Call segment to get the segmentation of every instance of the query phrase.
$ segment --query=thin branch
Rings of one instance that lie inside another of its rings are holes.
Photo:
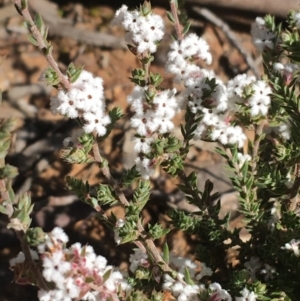
[[[142,240],[146,246],[146,250],[148,251],[155,261],[161,268],[164,272],[168,273],[172,273],[173,271],[165,261],[164,261],[154,243],[148,236],[140,220],[139,219],[138,225],[138,229],[140,233]]]
[[[175,21],[174,25],[176,32],[178,40],[182,40],[184,36],[183,35],[183,28],[181,24],[180,23],[178,16],[178,10],[176,6],[175,0],[171,0],[170,3],[171,11]]]
[[[25,20],[26,21],[27,21],[29,25],[29,29],[32,35],[38,43],[38,47],[43,53],[48,62],[51,67],[56,73],[60,81],[60,83],[64,89],[68,91],[71,87],[70,83],[66,77],[62,73],[52,55],[51,51],[50,50],[47,54],[46,51],[49,46],[35,24],[29,12],[27,4],[23,9],[21,4],[21,0],[14,0],[14,3]]]
[[[125,207],[129,205],[129,203],[124,194],[119,187],[119,186],[116,180],[111,175],[109,167],[104,165],[104,161],[100,153],[99,146],[97,142],[96,141],[93,145],[93,152],[94,158],[96,162],[100,163],[101,167],[101,171],[104,176],[108,181],[110,185],[114,188],[120,201]]]
[[[257,164],[257,158],[260,144],[261,140],[261,136],[263,132],[264,127],[267,123],[267,121],[263,119],[256,129],[255,134],[255,141],[252,153],[253,162],[252,165],[252,170],[255,175]]]
[[[25,242],[24,238],[25,234],[23,231],[16,231],[17,236],[21,244],[21,247],[23,252],[25,256],[25,260],[28,264],[31,271],[33,271],[34,276],[36,281],[37,286],[41,289],[48,291],[50,289],[49,288],[40,271],[37,265],[34,261],[31,255],[30,249],[29,245]]]
[[[234,33],[229,26],[229,25],[222,20],[212,12],[210,10],[193,6],[192,8],[194,12],[195,12],[203,17],[214,25],[222,30],[226,36],[228,40],[238,51],[241,54],[251,70],[256,77],[260,76],[259,70],[258,72],[257,66],[251,55],[243,46],[239,39]]]
[[[146,249],[151,256],[164,272],[169,273],[173,273],[173,271],[165,261],[164,261],[154,243],[148,236],[141,222],[139,220],[138,225],[138,229],[142,242],[137,241],[135,243],[144,253]],[[96,141],[93,145],[93,150],[94,158],[97,162],[101,164],[101,170],[103,174],[108,181],[110,185],[115,188],[118,197],[121,202],[125,207],[129,205],[128,201],[116,182],[111,175],[109,167],[103,165],[104,160],[101,155],[99,150],[99,146]]]

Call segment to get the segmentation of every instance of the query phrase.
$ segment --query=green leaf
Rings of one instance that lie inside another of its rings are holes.
[[[18,169],[15,167],[11,165],[7,164],[2,168],[0,168],[0,179],[11,179],[15,178],[18,174]]]
[[[112,274],[113,270],[114,269],[109,269],[111,270],[107,270],[103,276],[103,282],[101,283],[105,283],[109,278]]]
[[[170,22],[173,24],[175,23],[175,19],[172,13],[168,11],[167,12],[167,16]]]
[[[43,36],[44,32],[44,23],[40,14],[38,13],[36,13],[35,17],[34,22],[38,29],[41,33]]]
[[[150,181],[146,180],[140,180],[136,189],[133,196],[133,201],[134,203],[137,207],[140,212],[144,207],[148,201],[150,196]]]
[[[125,186],[129,186],[138,179],[140,178],[140,174],[139,173],[136,169],[136,166],[134,166],[129,170],[125,170],[123,174],[120,182]]]
[[[192,23],[193,22],[189,21],[185,24],[183,31],[183,35],[186,35],[188,32]]]
[[[185,282],[190,285],[194,285],[194,283],[192,279],[191,278],[189,270],[186,266],[185,269],[184,277],[185,281]]]
[[[108,205],[106,204],[113,205],[118,203],[118,202],[114,195],[114,192],[112,187],[108,185],[104,184],[99,184],[98,188],[97,189],[97,198],[100,204],[103,205]]]
[[[70,191],[73,191],[78,197],[78,198],[82,200],[82,201],[85,200],[90,191],[90,188],[88,182],[84,182],[81,180],[74,177],[68,176],[66,177],[67,187]]]
[[[50,43],[46,49],[45,54],[47,55],[51,54],[53,50],[53,47]]]
[[[28,35],[28,38],[29,42],[35,46],[39,46],[38,42],[37,41],[32,35]]]
[[[168,229],[163,229],[161,225],[160,224],[156,224],[152,226],[151,225],[147,226],[149,227],[149,233],[154,240],[157,239],[158,239],[167,234],[170,230]]]
[[[249,164],[248,160],[246,160],[243,164],[240,170],[242,174],[244,179],[247,179],[247,176]]]
[[[163,258],[166,264],[169,264],[169,248],[167,243],[165,243],[163,249]]]
[[[0,132],[3,132],[10,133],[15,130],[16,130],[19,124],[19,122],[17,118],[13,117],[6,119],[0,124]]]

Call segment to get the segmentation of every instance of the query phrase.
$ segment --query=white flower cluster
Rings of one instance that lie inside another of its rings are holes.
[[[227,85],[228,93],[228,100],[230,104],[229,106],[235,111],[239,111],[239,107],[235,104],[244,104],[250,108],[250,113],[252,117],[256,116],[260,114],[265,116],[268,111],[269,105],[271,101],[270,95],[272,91],[265,81],[261,80],[256,80],[254,76],[248,76],[245,74],[240,74],[233,79],[229,81]],[[244,95],[246,89],[252,89],[251,96],[246,99]]]
[[[224,288],[223,290],[219,283],[213,283],[208,286],[208,289],[205,288],[204,284],[192,284],[194,285],[186,284],[181,281],[176,281],[168,275],[166,273],[164,281],[163,289],[170,291],[175,298],[179,301],[201,301],[200,297],[202,292],[205,292],[209,294],[210,298],[209,300],[219,300],[230,301],[233,299],[228,292]]]
[[[295,13],[293,17],[293,21],[295,22],[297,28],[300,29],[300,12],[296,12],[298,13]]]
[[[180,41],[173,41],[170,46],[170,50],[168,54],[168,60],[166,65],[167,71],[175,75],[175,81],[183,81],[184,83],[194,74],[201,73],[201,68],[192,63],[200,59],[204,61],[208,64],[211,64],[212,60],[211,54],[209,51],[209,47],[206,41],[195,34],[191,33],[185,37]]]
[[[188,95],[189,100],[188,105],[193,113],[197,113],[202,114],[202,118],[195,132],[195,137],[200,139],[205,137],[209,134],[211,139],[220,141],[222,145],[231,144],[237,144],[239,148],[243,147],[246,137],[241,127],[231,125],[230,121],[234,115],[246,108],[252,117],[267,115],[271,99],[269,95],[272,92],[270,87],[262,80],[255,80],[255,77],[242,74],[229,81],[225,87],[219,80],[215,80],[217,85],[207,100],[202,98],[205,92],[211,90],[204,81],[202,77],[198,77],[198,82],[193,86],[188,87],[182,94],[184,98]],[[246,90],[249,94],[247,97]]]
[[[182,103],[184,99],[188,99],[188,105],[191,111],[195,114],[200,114],[202,117],[195,132],[195,139],[207,138],[209,134],[211,139],[215,141],[219,140],[223,145],[232,144],[238,144],[238,147],[242,147],[246,139],[241,127],[237,126],[231,126],[229,115],[226,111],[229,107],[228,95],[226,87],[221,83],[223,82],[217,80],[217,85],[214,91],[212,91],[208,99],[203,99],[204,92],[212,89],[204,82],[205,78],[212,78],[212,75],[203,73],[198,76],[191,77],[188,81],[188,85],[185,90],[181,93],[180,98]]]
[[[206,291],[210,294],[211,298],[210,300],[224,300],[231,301],[232,299],[228,292],[222,288],[218,283],[213,283],[206,289],[204,285],[197,282],[205,276],[210,276],[213,274],[212,270],[203,263],[201,268],[199,264],[194,262],[187,258],[177,257],[170,253],[169,264],[172,269],[178,272],[177,276],[178,278],[177,280],[173,279],[169,274],[163,274],[163,290],[171,292],[173,296],[179,301],[186,301],[191,300],[200,301],[199,294],[204,291]],[[130,255],[130,271],[134,273],[140,267],[148,268],[150,265],[149,259],[147,254],[139,249],[135,249],[134,254]],[[191,278],[195,284],[191,285],[185,283],[184,276],[186,269],[188,270]],[[202,270],[199,272],[200,268]]]
[[[83,128],[86,133],[96,132],[100,136],[104,136],[107,130],[106,126],[111,123],[110,117],[105,112],[105,106],[103,86],[103,80],[99,77],[95,77],[89,72],[83,70],[76,82],[71,85],[71,89],[68,91],[60,90],[56,97],[51,98],[51,104],[50,102],[51,109],[54,114],[58,113],[69,117],[70,118],[83,118],[84,122]]]
[[[166,274],[164,276],[164,280],[163,289],[170,291],[175,298],[179,301],[200,300],[199,295],[203,291],[207,291],[211,297],[210,300],[224,300],[231,301],[232,299],[228,292],[221,288],[220,284],[216,283],[209,284],[208,291],[204,285],[198,282],[200,280],[205,276],[211,276],[213,273],[213,271],[203,263],[202,264],[200,273],[199,274],[200,265],[199,265],[187,258],[177,257],[171,254],[170,257],[170,266],[178,272],[178,277],[180,280],[173,279],[170,275]],[[194,284],[187,284],[183,281],[185,272],[186,268],[187,269]]]
[[[156,52],[158,42],[162,40],[164,33],[164,26],[163,19],[158,15],[151,13],[149,13],[145,16],[141,14],[138,10],[128,11],[128,7],[124,5],[116,12],[115,17],[112,21],[112,25],[122,25],[127,32],[125,39],[126,43],[131,45],[135,48],[137,53],[144,54],[148,52],[152,53]]]
[[[150,87],[145,87],[135,86],[131,94],[127,98],[127,100],[135,114],[131,117],[131,125],[136,131],[134,150],[139,154],[135,161],[137,170],[138,170],[143,178],[147,179],[154,174],[155,170],[153,161],[145,156],[151,152],[151,144],[156,136],[159,134],[169,133],[174,127],[172,120],[176,113],[178,108],[177,105],[177,101],[175,97],[176,89],[170,90],[156,91],[155,94],[150,102],[146,100],[146,94],[149,88]]]
[[[118,294],[121,289],[125,291],[131,288],[125,281],[122,274],[111,266],[107,265],[107,260],[101,256],[97,256],[91,246],[83,246],[79,243],[73,244],[69,249],[64,246],[68,242],[68,238],[61,228],[54,228],[52,232],[46,236],[45,242],[38,246],[38,250],[41,255],[43,269],[42,274],[46,281],[54,284],[55,288],[49,291],[40,290],[38,296],[41,301],[58,301],[85,300],[89,301],[106,300],[119,300]]]
[[[164,134],[170,132],[174,127],[172,120],[176,112],[177,106],[177,102],[175,97],[176,89],[170,90],[158,91],[151,102],[152,103],[147,103],[145,94],[148,87],[144,87],[136,86],[130,95],[128,96],[127,101],[131,106],[135,113],[131,119],[131,126],[136,129],[137,134],[142,137],[151,137],[155,133]],[[138,145],[136,148],[137,151],[142,151],[146,154],[149,149],[144,143],[144,147]],[[145,140],[146,144],[150,144],[152,140]]]
[[[240,297],[235,297],[235,301],[256,301],[257,296],[254,292],[250,292],[247,288],[245,288],[241,291],[240,292],[242,296]]]
[[[284,64],[278,62],[273,64],[273,69],[278,72],[282,74],[284,77],[287,85],[292,81],[295,76],[297,77],[296,81],[299,83],[300,82],[300,78],[299,71],[300,73],[300,68],[299,64],[289,63]]]
[[[136,273],[134,272],[139,268],[137,267],[142,267],[146,268],[150,266],[150,264],[147,253],[146,253],[139,249],[134,249],[134,254],[131,254],[129,259],[130,263],[130,268],[129,268],[132,273]]]
[[[232,144],[237,144],[239,148],[243,147],[246,137],[241,127],[231,125],[230,120],[232,115],[239,111],[239,104],[249,107],[251,116],[266,115],[269,109],[271,88],[262,80],[256,81],[255,77],[249,77],[246,75],[239,75],[232,80],[228,82],[227,88],[220,80],[215,78],[214,73],[205,70],[194,64],[196,60],[201,59],[211,64],[211,56],[207,43],[201,38],[194,34],[190,34],[180,41],[174,41],[171,45],[171,49],[168,55],[167,71],[175,75],[175,80],[184,84],[185,88],[178,97],[179,102],[181,105],[188,99],[188,105],[192,113],[199,114],[202,118],[195,132],[195,138],[200,139],[209,138],[215,141],[220,141],[223,145]],[[245,100],[245,89],[249,89],[250,84],[252,91],[252,95]],[[215,79],[216,86],[212,87],[208,83]]]
[[[257,17],[255,21],[255,23],[253,23],[251,27],[251,31],[252,39],[254,44],[257,48],[258,50],[262,51],[266,48],[273,49],[274,47],[274,39],[276,36],[276,34],[268,29],[266,26],[265,20],[261,17]]]
[[[300,243],[300,239],[298,240],[293,239],[288,243],[286,243],[284,247],[281,247],[281,249],[284,249],[293,251],[293,252],[296,257],[300,257],[300,251],[299,247]]]

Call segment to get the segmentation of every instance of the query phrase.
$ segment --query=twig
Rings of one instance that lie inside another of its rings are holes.
[[[154,243],[148,236],[141,222],[139,221],[137,226],[143,243],[145,244],[145,246],[138,241],[134,243],[143,251],[147,250],[152,257],[155,261],[161,268],[164,272],[169,273],[173,273],[173,271],[165,261],[164,261]],[[108,167],[103,165],[103,159],[100,153],[98,144],[96,141],[93,145],[93,152],[95,160],[102,165],[101,170],[105,177],[109,182],[116,190],[119,199],[124,206],[128,206],[129,203],[125,196],[118,186],[117,182],[113,178]]]
[[[170,3],[171,10],[175,21],[174,25],[176,32],[178,40],[182,40],[183,38],[182,25],[180,23],[178,16],[178,10],[175,3],[176,2],[175,0],[171,0]]]
[[[21,244],[21,247],[23,252],[25,256],[25,261],[28,263],[30,270],[34,272],[33,274],[34,274],[37,286],[41,289],[48,291],[50,289],[49,288],[41,273],[41,272],[36,264],[32,258],[29,246],[25,241],[24,239],[25,233],[22,231],[16,231],[17,236]]]
[[[100,163],[101,167],[101,171],[106,179],[108,180],[109,184],[115,188],[116,192],[121,203],[126,207],[130,204],[129,203],[124,194],[119,187],[118,183],[116,181],[112,176],[108,167],[103,165],[104,161],[99,150],[99,146],[97,142],[96,141],[93,145],[93,152],[94,158],[96,162]]]
[[[195,12],[203,17],[214,25],[221,29],[224,33],[229,41],[239,52],[243,57],[246,62],[256,77],[259,77],[260,75],[254,60],[252,58],[250,53],[244,48],[242,44],[238,38],[231,29],[227,23],[226,23],[213,13],[209,10],[204,8],[201,8],[194,6],[192,8],[194,12]]]
[[[29,29],[33,37],[34,37],[38,44],[38,48],[43,52],[49,64],[56,73],[60,81],[60,83],[65,90],[70,90],[71,86],[70,83],[67,78],[63,75],[52,55],[51,51],[46,51],[48,47],[41,33],[38,29],[33,20],[28,10],[27,4],[23,9],[22,7],[21,0],[14,0],[14,3],[23,17],[29,24]]]
[[[44,290],[49,290],[49,288],[41,273],[41,272],[36,264],[32,258],[29,245],[25,242],[25,235],[24,231],[19,231],[15,230],[17,237],[20,242],[21,246],[21,248],[25,256],[25,260],[28,264],[31,271],[33,271],[34,276],[38,287]],[[0,191],[2,200],[9,202],[10,200],[9,194],[7,190],[7,187],[4,179],[0,179]],[[7,217],[10,217],[9,213]]]
[[[168,273],[172,273],[173,271],[169,266],[163,259],[160,254],[160,253],[157,249],[154,243],[148,236],[140,220],[139,219],[138,225],[137,225],[143,242],[145,243],[146,247],[146,249],[151,255],[157,264],[159,264],[159,265],[164,272]]]
[[[257,165],[257,158],[260,144],[261,140],[261,136],[263,132],[263,129],[267,122],[266,120],[263,120],[258,126],[256,129],[255,134],[255,141],[252,153],[253,162],[252,163],[252,170],[255,175],[255,173]]]

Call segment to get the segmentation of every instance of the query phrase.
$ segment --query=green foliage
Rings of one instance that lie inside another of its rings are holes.
[[[149,234],[153,240],[159,239],[160,238],[164,236],[171,231],[169,230],[171,229],[163,229],[163,228],[160,224],[156,224],[152,226],[150,225],[148,226],[149,230],[148,229]]]
[[[72,84],[73,83],[79,78],[79,77],[83,69],[83,67],[77,68],[76,69],[73,63],[70,63],[67,69],[67,74],[68,78]]]
[[[92,147],[95,142],[94,141],[93,135],[91,134],[84,133],[83,135],[78,138],[78,143],[73,145],[72,147],[67,147],[62,150],[61,157],[67,162],[73,164],[77,164],[90,163],[94,161],[90,154]]]
[[[100,204],[103,205],[109,205],[111,206],[118,203],[118,202],[115,196],[114,195],[114,191],[111,186],[103,184],[99,184],[98,188],[97,189],[97,198]]]
[[[28,244],[33,247],[34,247],[44,242],[45,238],[45,234],[41,227],[35,227],[33,228],[29,228],[25,235],[25,239]]]
[[[144,180],[140,180],[138,184],[138,187],[135,189],[132,202],[134,206],[140,213],[148,201],[150,196],[150,189],[151,189],[150,185],[150,181]]]
[[[133,166],[131,169],[127,170],[124,171],[122,175],[121,182],[124,186],[128,186],[132,185],[135,181],[139,179],[140,176],[138,171],[136,170],[136,166]]]

